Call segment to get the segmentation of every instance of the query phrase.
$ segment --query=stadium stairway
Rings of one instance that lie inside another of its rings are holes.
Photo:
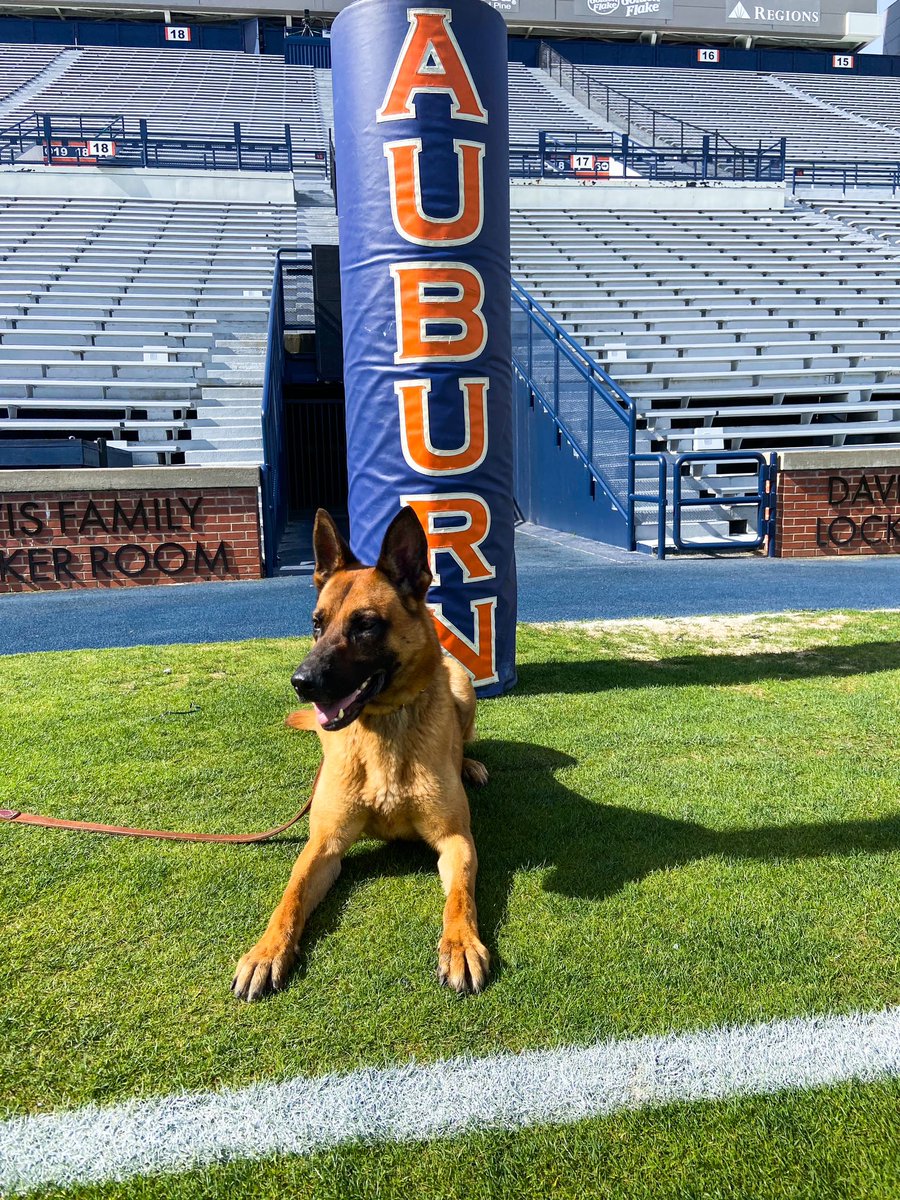
[[[0,89],[2,96],[0,103],[0,115],[3,125],[10,124],[5,119],[7,115],[27,103],[62,76],[83,52],[77,48],[47,47],[12,47],[0,46]],[[48,56],[44,66],[39,64]]]
[[[737,146],[751,149],[787,138],[788,162],[806,161],[871,160],[896,162],[900,156],[900,133],[887,118],[888,111],[900,111],[900,81],[884,79],[878,100],[870,101],[866,111],[862,111],[865,100],[842,105],[844,81],[822,76],[777,75],[733,70],[673,69],[581,65],[577,67],[596,85],[605,85],[646,106],[713,133],[718,131]],[[870,80],[855,82],[867,89]],[[602,87],[598,87],[598,103],[602,103]],[[659,141],[667,144],[664,132]]]
[[[826,221],[834,228],[844,228],[861,241],[876,247],[900,243],[900,201],[887,199],[876,202],[860,200],[818,201],[808,200],[801,201],[802,207]]]
[[[896,317],[900,294],[900,258],[893,246],[862,244],[852,228],[842,234],[804,206],[769,212],[513,211],[513,271],[518,280],[634,401],[637,409],[637,451],[665,454],[671,465],[680,454],[749,451],[769,452],[782,448],[900,444],[900,337]],[[737,475],[725,461],[695,464],[684,482],[690,496],[724,497],[746,493],[746,472]],[[697,512],[688,532],[696,537],[739,536],[754,514],[745,505]],[[582,436],[586,422],[581,391],[562,415],[576,436]],[[639,541],[655,541],[655,508],[643,507]],[[655,491],[655,467],[646,463],[638,469],[639,490]]]
[[[105,437],[110,445],[131,451],[134,463],[255,463],[261,460],[260,406],[274,250],[297,241],[296,209],[289,205],[130,200],[34,199],[0,197],[0,437],[64,436]]]

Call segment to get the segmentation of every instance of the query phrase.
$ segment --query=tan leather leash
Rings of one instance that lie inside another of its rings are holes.
[[[301,809],[285,823],[263,832],[234,834],[199,833],[153,830],[62,819],[10,809],[0,809],[0,819],[17,824],[112,835],[195,842],[206,842],[240,844],[250,844],[264,842],[289,829],[310,811],[321,770],[321,763],[314,779],[310,798]]]

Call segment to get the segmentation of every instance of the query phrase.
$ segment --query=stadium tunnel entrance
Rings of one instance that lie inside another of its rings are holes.
[[[284,265],[284,297],[286,321],[283,383],[284,421],[284,482],[286,510],[286,530],[279,549],[280,569],[287,570],[310,559],[312,524],[316,508],[325,507],[346,528],[348,482],[340,288],[338,247],[334,245],[312,245],[310,262]]]

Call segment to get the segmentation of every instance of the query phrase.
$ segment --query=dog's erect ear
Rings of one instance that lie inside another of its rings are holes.
[[[320,508],[316,514],[313,535],[315,562],[314,584],[319,591],[331,576],[337,572],[359,564],[353,553],[340,533],[333,519],[328,512]]]
[[[377,567],[392,583],[403,597],[411,597],[418,601],[423,600],[432,582],[432,574],[429,568],[427,539],[423,529],[413,509],[405,506],[392,521],[384,536]]]

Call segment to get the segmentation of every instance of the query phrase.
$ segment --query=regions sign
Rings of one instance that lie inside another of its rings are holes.
[[[726,21],[754,25],[806,27],[816,27],[820,24],[821,14],[819,0],[803,0],[802,6],[781,7],[749,3],[744,0],[726,0]]]
[[[582,0],[588,14],[608,20],[619,20],[624,21],[669,20],[673,18],[674,7],[673,0]]]

